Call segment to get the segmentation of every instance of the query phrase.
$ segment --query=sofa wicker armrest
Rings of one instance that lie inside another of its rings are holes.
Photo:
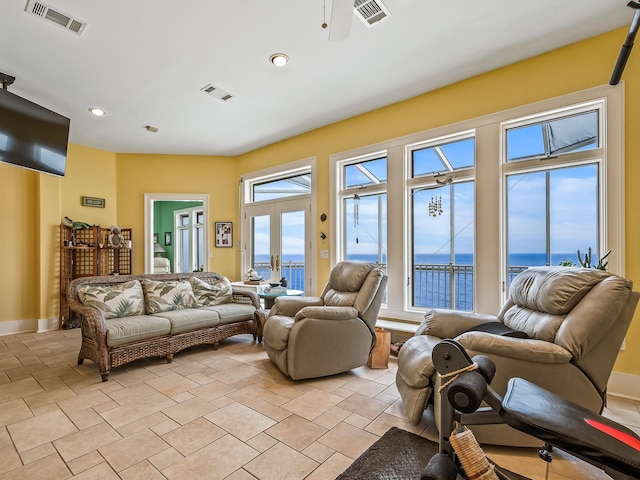
[[[95,339],[106,338],[107,330],[107,325],[102,312],[98,308],[82,303],[79,298],[78,293],[79,286],[89,283],[80,278],[72,281],[69,285],[67,292],[67,299],[71,310],[79,314],[84,321],[80,323],[83,330],[83,335],[87,335]],[[85,332],[85,326],[91,327],[89,331]]]
[[[258,311],[261,307],[260,302],[258,295],[253,291],[249,291],[233,288],[232,291],[233,299],[233,303],[244,304],[250,304],[254,306]]]

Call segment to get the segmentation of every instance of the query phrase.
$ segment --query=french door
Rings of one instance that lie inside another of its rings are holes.
[[[174,255],[174,272],[178,272],[183,273],[203,270],[205,261],[204,242],[204,213],[201,207],[190,208],[174,211],[175,238]]]
[[[245,223],[243,231],[248,233],[244,250],[245,254],[244,265],[254,269],[265,280],[272,282],[279,282],[282,278],[286,279],[288,288],[302,290],[309,286],[311,270],[308,265],[310,258],[310,240],[309,225],[310,199],[306,197],[293,199],[282,199],[266,202],[254,203],[247,206],[245,212]]]

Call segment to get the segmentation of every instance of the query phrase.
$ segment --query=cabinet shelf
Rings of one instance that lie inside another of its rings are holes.
[[[71,280],[81,277],[118,274],[132,274],[132,249],[128,247],[132,239],[132,230],[128,228],[121,230],[125,246],[119,247],[110,246],[108,240],[110,232],[109,228],[102,228],[98,226],[75,230],[65,225],[60,225],[60,297],[59,328],[73,328],[79,326],[79,320],[70,309],[66,297],[66,290]]]

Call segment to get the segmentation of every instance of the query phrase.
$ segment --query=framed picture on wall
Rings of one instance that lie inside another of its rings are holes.
[[[164,235],[164,242],[165,246],[171,246],[172,244],[172,232],[165,232]]]
[[[233,247],[233,242],[232,238],[233,234],[233,229],[232,222],[215,222],[215,230],[216,234],[215,241],[215,247]]]
[[[159,240],[158,237],[158,233],[154,233],[153,235],[154,240],[153,240],[155,245],[156,244],[157,244]]]

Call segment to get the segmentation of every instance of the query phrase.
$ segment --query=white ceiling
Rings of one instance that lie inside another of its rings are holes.
[[[328,29],[322,29],[324,0],[42,0],[45,4],[88,23],[81,37],[25,12],[27,0],[2,0],[0,8],[0,71],[17,77],[9,90],[71,118],[70,142],[114,152],[237,155],[452,83],[629,24],[634,14],[624,0],[382,0],[392,15],[370,30],[354,15],[350,37],[340,42],[328,42]],[[199,90],[210,83],[231,93],[235,97],[225,103]],[[292,59],[285,68],[276,68],[268,61],[271,53],[284,52]],[[90,106],[103,107],[109,114],[99,119],[87,113]],[[145,124],[158,127],[157,134],[145,130]],[[618,50],[610,52],[612,70]],[[609,80],[610,72],[602,72],[603,84]],[[328,22],[331,0],[327,0],[326,17]]]

